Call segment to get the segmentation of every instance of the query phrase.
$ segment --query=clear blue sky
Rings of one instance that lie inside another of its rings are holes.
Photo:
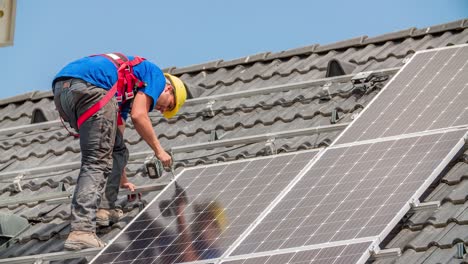
[[[172,66],[183,67],[219,59],[228,60],[267,51],[275,52],[315,44],[326,44],[363,35],[374,36],[413,27],[419,28],[448,22],[468,17],[468,0],[388,0],[384,1],[366,0],[296,0],[237,0],[233,1],[211,0],[160,1],[152,0],[78,0],[74,1],[54,0],[17,0],[17,14],[14,47],[0,48],[0,99],[36,90],[48,90],[53,77],[67,62],[87,55],[115,51],[146,57],[163,68]]]

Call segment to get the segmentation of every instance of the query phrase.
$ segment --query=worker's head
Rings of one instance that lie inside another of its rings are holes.
[[[213,242],[224,230],[227,224],[226,216],[223,208],[218,202],[214,201],[213,201],[193,205],[194,217],[191,228],[196,237],[202,237],[204,241],[209,241]]]
[[[186,100],[187,94],[186,88],[184,84],[179,78],[174,76],[167,73],[163,73],[166,79],[166,84],[164,89],[156,103],[155,109],[163,114],[165,118],[170,118],[174,116],[179,110],[182,106]]]

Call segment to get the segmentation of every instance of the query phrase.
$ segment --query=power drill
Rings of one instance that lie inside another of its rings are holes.
[[[153,155],[146,158],[144,164],[146,169],[147,175],[148,173],[149,178],[156,179],[160,178],[163,174],[163,171],[170,172],[172,173],[173,178],[176,178],[175,177],[172,164],[170,167],[164,167],[162,163],[156,156]],[[172,153],[170,153],[171,158],[173,157]]]

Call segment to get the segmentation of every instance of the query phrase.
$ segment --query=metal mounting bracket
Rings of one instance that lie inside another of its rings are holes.
[[[271,155],[275,155],[277,154],[277,150],[275,142],[275,138],[273,137],[271,138],[270,138],[266,141],[265,146],[265,148],[266,146],[268,151]]]
[[[329,88],[331,87],[332,83],[330,82],[326,82],[322,87],[322,94],[321,99],[324,100],[330,100],[332,98]]]
[[[374,72],[372,71],[368,71],[364,72],[361,72],[357,74],[353,77],[352,76],[351,81],[353,84],[362,83],[369,81],[374,74]]]
[[[401,256],[401,249],[399,248],[381,249],[377,247],[378,248],[372,248],[370,251],[371,255],[370,259],[372,260],[383,259],[390,259],[395,258]]]
[[[213,109],[213,106],[215,102],[215,100],[210,100],[212,101],[207,102],[204,110],[204,116],[207,117],[214,117],[215,115],[215,113]]]
[[[409,212],[414,213],[414,212],[425,211],[433,211],[439,208],[440,206],[440,201],[435,201],[420,203],[418,200],[414,200],[410,202],[410,206],[411,208]]]
[[[14,178],[13,182],[15,189],[15,191],[19,193],[19,192],[23,192],[21,191],[23,190],[21,185],[21,181],[25,175],[24,173],[20,173],[19,175]]]

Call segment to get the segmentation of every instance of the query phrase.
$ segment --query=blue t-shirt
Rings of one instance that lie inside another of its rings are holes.
[[[67,65],[56,75],[54,79],[61,77],[68,77],[79,78],[96,86],[108,90],[111,88],[118,79],[116,66],[107,58],[103,56],[90,56],[74,61]],[[155,106],[158,99],[165,87],[166,80],[160,68],[151,62],[145,60],[139,64],[133,67],[134,75],[140,80],[147,84],[146,86],[137,90],[149,96],[152,100],[152,107],[147,111],[151,111]],[[127,103],[122,106],[121,113],[122,118],[126,120],[130,111],[130,105]],[[129,60],[133,60],[135,56],[127,56]]]

